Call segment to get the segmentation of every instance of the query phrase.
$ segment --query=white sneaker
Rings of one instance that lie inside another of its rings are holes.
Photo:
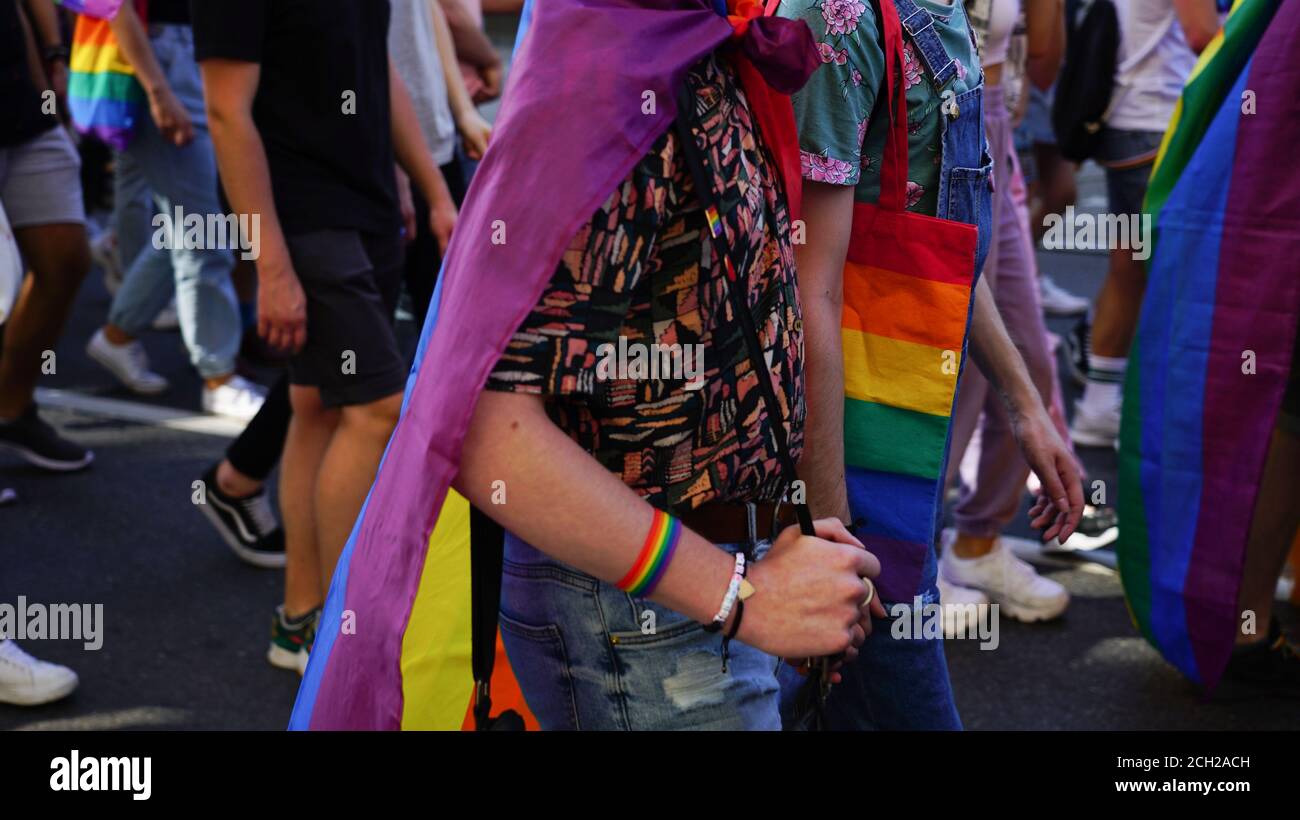
[[[1085,505],[1083,515],[1075,532],[1063,543],[1057,537],[1043,544],[1041,549],[1042,553],[1060,553],[1087,552],[1110,546],[1118,539],[1119,532],[1117,515],[1114,507],[1096,507],[1092,505]]]
[[[257,413],[265,398],[265,391],[259,386],[234,373],[229,380],[215,388],[204,387],[202,395],[202,409],[207,413],[247,421],[252,419]]]
[[[100,231],[90,243],[90,250],[93,261],[101,268],[104,278],[104,285],[110,296],[115,296],[124,279],[124,271],[121,264],[117,246],[117,238],[115,233],[110,227]]]
[[[179,329],[179,319],[175,299],[173,299],[154,319],[151,324],[151,328],[156,331],[167,332],[173,332]]]
[[[75,672],[66,667],[38,660],[27,654],[13,640],[0,640],[0,702],[25,706],[44,704],[64,698],[75,690],[78,684],[78,677]]]
[[[1090,306],[1089,300],[1071,293],[1055,283],[1049,275],[1044,274],[1039,276],[1040,296],[1040,302],[1045,314],[1052,316],[1066,316],[1085,314]]]
[[[1052,619],[1062,614],[1068,606],[1069,594],[1059,583],[1039,576],[1032,566],[1014,555],[1000,536],[989,554],[973,559],[963,559],[954,555],[951,546],[956,537],[956,530],[947,527],[942,535],[943,552],[940,562],[940,576],[950,584],[980,591],[987,595],[990,602],[999,604],[1001,613],[1018,620],[1030,622]]]
[[[87,343],[86,352],[89,357],[100,364],[108,370],[129,389],[136,393],[144,395],[155,395],[166,391],[169,385],[165,378],[149,369],[148,357],[142,344],[138,340],[124,345],[113,345],[105,336],[101,327]]]
[[[1121,414],[1121,406],[1117,404],[1107,407],[1100,408],[1078,400],[1075,404],[1075,413],[1070,429],[1070,437],[1076,445],[1092,447],[1114,447],[1118,440]]]
[[[980,623],[986,621],[989,603],[989,597],[979,590],[954,585],[939,577],[937,584],[942,611],[944,635],[946,639],[953,640],[959,635],[966,637],[977,634]]]

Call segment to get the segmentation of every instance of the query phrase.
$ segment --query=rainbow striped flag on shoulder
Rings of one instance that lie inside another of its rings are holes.
[[[142,116],[148,116],[146,97],[133,68],[126,60],[112,32],[110,22],[120,10],[124,0],[59,0],[60,4],[78,15],[73,37],[68,94],[69,109],[74,125],[80,133],[94,136],[115,149],[124,150],[130,142],[136,124]],[[137,1],[137,10],[144,17],[146,3]]]
[[[1213,690],[1227,665],[1240,622],[1237,602],[1245,552],[1265,458],[1288,377],[1300,313],[1300,167],[1291,158],[1300,132],[1300,76],[1294,58],[1300,51],[1300,0],[1237,0],[1224,29],[1202,55],[1185,88],[1155,166],[1144,206],[1156,231],[1146,294],[1127,376],[1121,429],[1118,564],[1130,612],[1144,637],[1191,680]]]

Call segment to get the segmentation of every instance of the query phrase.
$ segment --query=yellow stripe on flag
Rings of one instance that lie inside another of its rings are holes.
[[[449,490],[429,541],[429,548],[409,623],[403,639],[401,658],[403,700],[402,729],[460,730],[473,692],[470,583],[470,504],[453,490]],[[357,636],[339,635],[338,640],[364,640],[365,623],[357,622]]]
[[[867,401],[938,416],[950,416],[960,362],[960,348],[951,351],[890,338],[843,327],[842,334],[846,398]]]

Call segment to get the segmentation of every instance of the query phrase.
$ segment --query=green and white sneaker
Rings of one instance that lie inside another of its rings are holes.
[[[316,633],[320,614],[320,608],[316,608],[297,618],[292,619],[287,616],[283,605],[279,605],[273,618],[271,640],[267,655],[268,661],[274,666],[304,674]]]

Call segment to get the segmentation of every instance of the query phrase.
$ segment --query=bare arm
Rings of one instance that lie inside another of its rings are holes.
[[[1175,11],[1189,46],[1198,55],[1206,48],[1217,33],[1220,27],[1219,17],[1213,0],[1174,0]]]
[[[22,12],[21,8],[16,8],[19,24],[22,29],[28,66],[34,86],[39,90],[44,90],[48,88],[49,82],[42,62],[34,33],[26,17]],[[16,7],[21,0],[13,0]],[[8,0],[0,0],[1,3]]]
[[[983,374],[1000,394],[1007,407],[1014,431],[1026,461],[1041,481],[1043,497],[1051,502],[1055,515],[1045,515],[1053,510],[1037,505],[1038,514],[1032,522],[1037,528],[1051,522],[1043,534],[1044,541],[1059,536],[1063,542],[1072,534],[1082,515],[1083,495],[1077,463],[1057,432],[1029,376],[1022,357],[1007,332],[985,278],[981,277],[977,285],[969,348],[971,354]]]
[[[457,0],[438,0],[445,15],[454,44],[457,58],[480,68],[499,65],[501,60],[485,33],[463,5]]]
[[[436,0],[426,0],[433,21],[436,46],[445,79],[450,107],[465,144],[466,152],[471,159],[480,160],[490,137],[491,127],[480,115],[465,85],[464,78],[457,61],[455,48],[441,3]]]
[[[1062,0],[1026,0],[1027,52],[1026,71],[1031,81],[1041,90],[1046,90],[1054,82],[1063,59],[1065,44],[1064,5]]]
[[[844,386],[841,327],[843,304],[843,269],[852,230],[853,187],[805,181],[803,185],[803,214],[807,242],[794,246],[805,331],[805,377],[807,408],[803,454],[798,470],[808,489],[807,497],[815,517],[832,517],[851,522],[845,478],[843,426]]]
[[[652,508],[552,423],[539,396],[485,391],[480,396],[467,436],[455,487],[465,497],[512,532],[554,558],[612,583],[620,579],[634,563],[652,521]],[[753,566],[749,576],[758,593],[748,601],[738,638],[754,646],[779,656],[821,656],[847,650],[865,638],[861,605],[866,596],[859,576],[875,576],[879,564],[836,522],[819,522],[819,538],[801,536],[794,526],[784,532],[767,557]],[[674,556],[652,598],[696,621],[709,623],[717,611],[734,565],[733,558],[693,532],[684,531]],[[505,481],[506,504],[492,504],[493,482]]]
[[[194,138],[194,130],[187,111],[176,98],[154,54],[147,35],[132,3],[126,2],[111,23],[111,29],[125,58],[131,65],[148,98],[152,118],[167,139],[177,146],[188,144]]]
[[[258,303],[259,332],[268,343],[281,350],[298,351],[306,341],[306,315],[305,298],[292,263],[274,202],[269,167],[263,143],[253,118],[252,107],[260,80],[260,66],[256,63],[211,59],[200,62],[210,129],[223,186],[231,205],[237,213],[257,215],[261,222],[260,246],[254,249],[259,282]]]
[[[409,93],[394,64],[389,60],[390,99],[392,138],[397,162],[422,193],[429,204],[431,227],[442,251],[446,250],[456,218],[456,209],[442,172],[433,160],[423,136]]]

